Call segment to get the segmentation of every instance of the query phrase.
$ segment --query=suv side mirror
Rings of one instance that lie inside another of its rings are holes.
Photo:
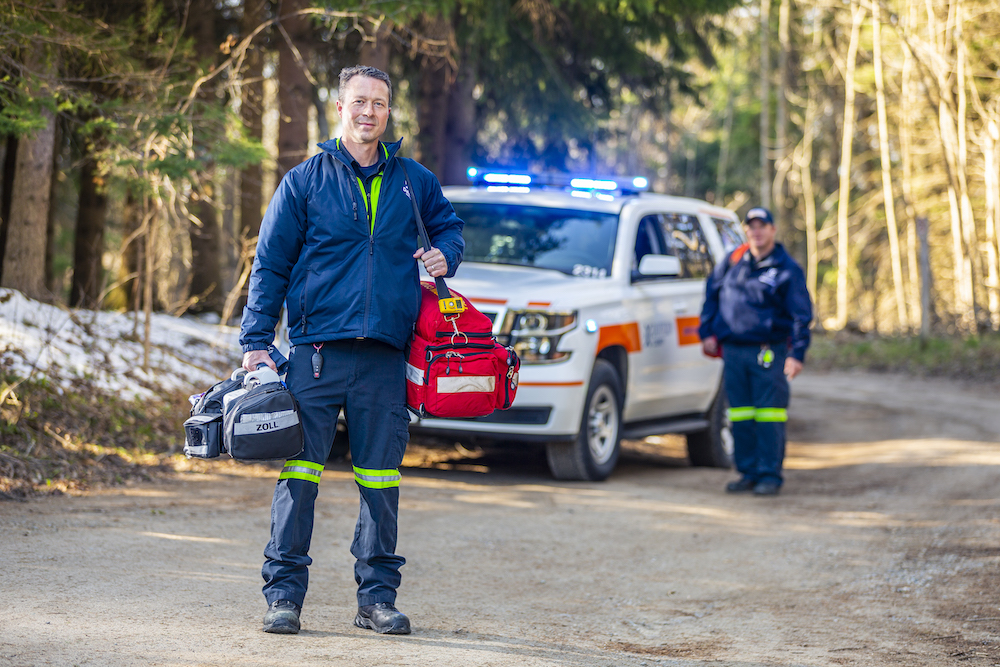
[[[642,257],[639,263],[638,272],[642,276],[679,276],[681,272],[681,267],[679,259],[674,256],[649,254]]]

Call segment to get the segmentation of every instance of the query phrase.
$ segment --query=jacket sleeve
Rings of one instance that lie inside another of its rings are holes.
[[[417,165],[421,176],[419,190],[421,215],[428,232],[432,245],[443,253],[448,265],[448,271],[445,277],[453,277],[463,257],[465,244],[462,235],[464,223],[457,215],[452,205],[444,195],[439,182],[434,174],[418,163],[413,163]]]
[[[292,270],[299,256],[305,238],[306,214],[306,200],[300,188],[301,169],[294,169],[285,175],[271,200],[261,223],[255,257],[249,282],[247,304],[243,312],[239,342],[244,352],[266,349],[273,341],[275,329],[288,288]]]
[[[714,321],[719,311],[719,297],[722,281],[728,268],[730,257],[727,253],[723,260],[717,264],[706,281],[706,290],[705,299],[700,316],[699,337],[704,340],[716,334],[714,328]]]
[[[806,351],[810,344],[811,338],[809,326],[813,318],[811,299],[807,289],[805,277],[800,267],[796,264],[793,269],[786,296],[785,306],[792,320],[791,342],[789,355],[804,363]]]

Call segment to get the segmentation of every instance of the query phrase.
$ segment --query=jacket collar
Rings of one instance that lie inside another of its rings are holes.
[[[763,269],[778,265],[782,263],[786,254],[782,244],[776,242],[772,252],[759,261],[754,260],[749,249],[744,255],[744,259],[751,263],[752,269]]]
[[[319,148],[332,155],[348,167],[353,167],[354,159],[341,145],[340,139],[334,138],[318,144]],[[401,138],[394,143],[379,142],[380,150],[379,159],[388,162],[394,158],[400,147],[403,139]]]

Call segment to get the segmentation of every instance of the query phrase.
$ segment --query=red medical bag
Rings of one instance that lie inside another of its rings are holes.
[[[438,289],[431,283],[421,282],[422,294],[420,311],[407,352],[407,404],[417,415],[444,418],[469,418],[489,415],[495,410],[509,408],[515,398],[520,361],[513,349],[502,345],[493,338],[491,321],[455,292],[439,299]],[[441,300],[459,304],[460,310],[442,313]]]

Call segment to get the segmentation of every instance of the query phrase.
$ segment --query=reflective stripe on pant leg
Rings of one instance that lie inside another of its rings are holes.
[[[324,466],[309,461],[299,460],[287,460],[279,476],[278,480],[291,479],[297,479],[312,482],[319,484]]]
[[[728,408],[728,415],[731,422],[750,421],[754,419],[757,411],[753,406],[746,406],[744,407],[732,407]]]
[[[757,408],[753,417],[754,420],[758,422],[787,422],[787,409],[783,408]]]
[[[401,476],[398,469],[380,470],[365,469],[354,466],[353,468],[356,482],[361,486],[376,489],[381,489],[395,487],[399,487]]]

